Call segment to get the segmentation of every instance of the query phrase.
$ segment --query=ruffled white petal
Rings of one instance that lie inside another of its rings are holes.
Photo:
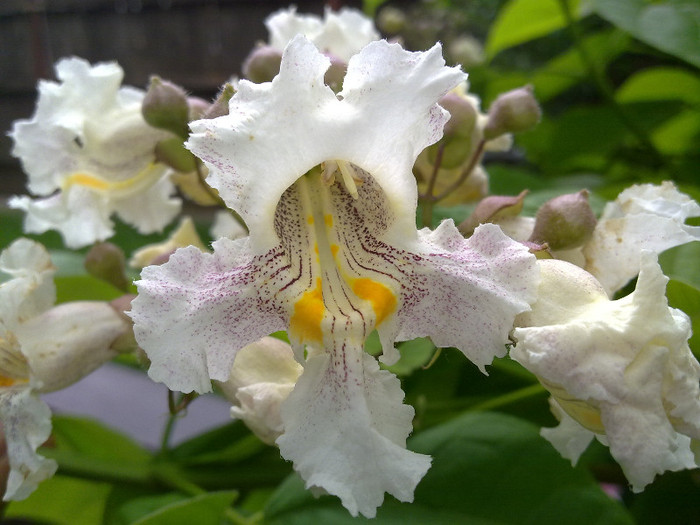
[[[478,227],[470,238],[465,240],[450,221],[445,221],[435,231],[421,230],[416,246],[423,258],[416,263],[412,279],[413,289],[407,288],[401,309],[398,314],[399,340],[407,340],[428,335],[438,347],[457,347],[483,371],[495,356],[505,355],[508,336],[516,316],[529,309],[537,294],[538,274],[536,260],[524,246],[506,237],[497,226],[489,224]]]
[[[550,407],[555,415],[560,421],[558,427],[548,428],[542,428],[540,434],[552,444],[553,446],[563,457],[569,459],[574,466],[582,454],[590,444],[595,436],[593,432],[583,427],[560,408],[556,402],[550,397]]]
[[[296,6],[272,14],[266,19],[265,24],[269,33],[269,45],[282,52],[286,46],[297,34],[301,34],[311,41],[324,53],[329,53],[342,60],[346,61],[370,42],[379,39],[379,34],[375,28],[372,20],[359,11],[353,9],[343,8],[336,12],[326,7],[324,21],[314,15],[300,15],[296,13]]]
[[[50,411],[47,405],[37,397],[28,388],[15,387],[0,390],[0,419],[3,424],[10,469],[4,501],[25,499],[34,491],[40,482],[52,476],[57,468],[56,462],[37,454],[36,450],[48,439],[51,430]]]
[[[264,336],[286,328],[279,306],[272,301],[280,286],[280,272],[284,277],[285,260],[273,251],[255,258],[250,250],[248,238],[233,241],[223,238],[213,244],[214,254],[207,254],[194,247],[183,248],[176,251],[164,265],[144,268],[141,280],[137,282],[139,294],[132,304],[131,316],[135,322],[135,334],[140,344],[148,353],[151,363],[148,375],[156,381],[163,382],[172,389],[185,392],[196,391],[200,393],[211,391],[210,378],[223,381],[228,379],[236,351]]]
[[[647,250],[657,254],[667,249],[696,240],[700,240],[700,227],[685,225],[686,218],[700,216],[700,206],[689,197],[676,189],[672,182],[667,181],[657,186],[650,184],[632,186],[621,193],[616,200],[607,204],[590,240],[584,248],[586,263],[585,268],[597,278],[611,295],[623,286],[639,272],[641,250]]]
[[[117,211],[142,231],[148,233],[161,229],[179,209],[179,202],[170,198],[174,188],[165,178],[166,170],[164,166],[153,169],[155,144],[170,134],[148,126],[141,115],[142,91],[120,85],[123,73],[118,64],[100,64],[93,66],[77,57],[60,61],[56,67],[60,83],[40,82],[36,113],[31,120],[16,121],[10,134],[14,141],[13,154],[19,158],[29,178],[28,186],[31,193],[48,198],[35,201],[25,197],[13,200],[13,206],[27,211],[26,228],[33,233],[57,228],[71,247],[80,247],[108,237],[114,232],[108,216]],[[146,199],[155,201],[147,206],[138,200],[154,183],[167,187],[151,191]]]
[[[106,240],[114,234],[114,225],[109,216],[109,208],[105,198],[83,187],[74,187],[68,192],[45,198],[33,199],[27,196],[12,197],[7,204],[12,208],[26,211],[24,222],[24,232],[39,234],[51,230],[55,230],[59,232],[68,248],[76,249],[90,244],[96,241]]]
[[[700,367],[688,348],[687,341],[690,335],[689,319],[682,312],[669,308],[664,293],[668,279],[663,275],[653,254],[643,251],[637,288],[632,294],[617,301],[608,300],[605,292],[589,273],[561,261],[549,260],[540,261],[542,272],[541,299],[534,304],[532,313],[522,316],[514,334],[517,344],[510,355],[536,375],[554,396],[561,408],[581,425],[594,432],[601,441],[605,438],[613,456],[620,464],[635,490],[640,490],[663,471],[695,467],[690,441],[700,439],[698,415],[700,410]],[[545,432],[559,450],[567,451],[567,456],[575,461],[579,444],[570,437],[571,426],[568,421],[561,430]]]
[[[50,308],[56,300],[56,293],[53,277],[55,269],[45,248],[37,242],[22,238],[15,241],[0,254],[0,271],[11,274],[14,278],[0,284],[0,326],[9,331],[15,330],[20,324]]]
[[[282,193],[307,171],[325,161],[337,159],[350,162],[370,173],[384,189],[396,218],[394,226],[398,237],[415,236],[416,187],[410,173],[417,154],[426,146],[440,138],[447,115],[435,102],[440,96],[465,77],[457,68],[445,68],[438,45],[426,53],[409,53],[396,44],[374,41],[351,59],[342,92],[338,96],[322,82],[330,61],[311,43],[300,36],[293,39],[285,50],[279,75],[271,83],[259,84],[241,81],[239,90],[230,102],[229,115],[215,119],[194,121],[188,147],[205,162],[210,172],[207,182],[217,189],[227,204],[242,216],[249,228],[254,248],[258,253],[271,249],[277,241],[274,235],[274,213]]]
[[[398,379],[387,371],[380,371],[375,360],[360,349],[349,345],[331,354],[320,354],[309,359],[295,389],[282,406],[282,416],[285,432],[277,441],[283,457],[293,461],[295,468],[306,481],[307,487],[317,486],[338,497],[353,516],[359,514],[373,518],[387,491],[401,501],[412,501],[414,488],[430,466],[430,457],[405,450],[405,441],[412,428],[413,408],[402,403],[403,396]]]

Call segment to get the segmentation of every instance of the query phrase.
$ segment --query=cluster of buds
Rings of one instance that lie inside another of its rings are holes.
[[[484,197],[488,190],[488,177],[481,163],[483,154],[488,151],[506,151],[512,146],[511,134],[529,130],[540,120],[541,112],[530,87],[526,86],[500,95],[491,106],[487,114],[481,112],[479,99],[467,92],[467,83],[443,96],[439,104],[450,113],[451,118],[445,126],[442,139],[428,148],[419,156],[414,170],[423,199],[429,201],[441,201],[445,204],[456,204],[478,200]]]

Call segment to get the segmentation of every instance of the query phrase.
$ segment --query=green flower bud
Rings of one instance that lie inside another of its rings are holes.
[[[270,82],[279,72],[282,57],[281,52],[267,45],[258,45],[253,49],[245,60],[242,67],[242,72],[244,77],[253,82],[257,83]]]
[[[597,221],[588,201],[588,190],[581,190],[580,192],[558,196],[544,203],[537,212],[535,225],[530,240],[534,242],[547,243],[552,250],[569,250],[584,245],[591,237]]]
[[[459,231],[466,236],[471,235],[478,225],[485,223],[494,222],[507,217],[513,217],[519,215],[522,211],[524,199],[529,191],[525,190],[517,196],[492,196],[482,199],[468,218],[463,221],[458,227]]]
[[[202,118],[207,119],[211,119],[228,114],[229,110],[229,102],[235,93],[235,90],[230,83],[226,83],[222,88],[216,98]]]
[[[164,81],[157,76],[153,76],[146,94],[142,103],[142,114],[147,123],[153,127],[169,131],[183,138],[187,138],[189,134],[188,124],[189,120],[189,106],[185,91],[180,87],[168,81]]]
[[[457,38],[451,42],[448,48],[448,53],[453,62],[460,64],[465,71],[484,62],[484,53],[482,44],[474,37],[468,35],[464,35]]]
[[[405,27],[407,23],[407,19],[405,13],[396,7],[388,6],[381,9],[377,17],[377,26],[382,32],[391,35],[399,34]]]
[[[93,276],[112,285],[119,290],[125,291],[129,291],[130,281],[126,275],[125,257],[123,251],[117,246],[108,242],[101,242],[96,244],[90,249],[85,258],[84,265],[88,273]]]
[[[485,139],[490,140],[506,133],[514,133],[529,130],[537,124],[541,117],[541,110],[533,94],[533,89],[531,84],[523,87],[501,94],[490,107],[488,115],[488,121],[483,131]]]
[[[344,61],[332,55],[326,55],[331,59],[331,64],[324,77],[324,82],[336,93],[342,89],[343,82],[347,69],[347,63]]]
[[[442,149],[442,156],[440,160],[440,167],[447,169],[455,168],[469,159],[474,148],[474,141],[477,130],[476,124],[478,116],[477,110],[468,99],[453,92],[449,92],[439,100],[439,104],[450,113],[450,118],[443,128],[443,138],[437,143],[428,149],[429,161],[434,164],[437,160],[438,149]]]

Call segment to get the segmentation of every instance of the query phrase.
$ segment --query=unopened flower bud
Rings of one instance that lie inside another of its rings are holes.
[[[123,291],[128,291],[130,282],[126,275],[125,268],[125,257],[123,251],[117,246],[108,242],[101,242],[96,244],[90,249],[85,258],[84,265],[88,273],[93,276],[112,285],[116,288]]]
[[[186,173],[196,170],[196,157],[188,150],[184,147],[184,143],[182,139],[178,137],[174,137],[162,140],[157,143],[154,151],[156,160],[170,167],[179,172]]]
[[[341,90],[347,69],[347,63],[344,61],[332,55],[328,55],[331,61],[331,65],[325,74],[324,79],[325,84],[331,88],[336,93]]]
[[[189,110],[188,119],[190,121],[198,120],[203,117],[210,108],[211,104],[202,98],[198,97],[188,96],[187,101]]]
[[[516,216],[522,211],[524,199],[529,191],[525,190],[517,196],[492,196],[482,199],[468,218],[461,223],[458,228],[461,233],[466,236],[471,235],[476,227],[480,224],[491,222],[498,222],[499,219]]]
[[[265,443],[272,444],[283,431],[283,427],[280,412],[280,405],[287,398],[304,368],[295,361],[291,346],[283,341],[270,337],[265,337],[247,346],[238,351],[228,382],[218,384],[226,398],[234,404],[231,410],[232,417],[240,418]]]
[[[228,115],[229,111],[229,102],[235,93],[235,90],[232,84],[226,83],[222,88],[220,92],[203,117],[205,119],[212,119],[221,116]]]
[[[93,301],[65,303],[50,309],[20,325],[16,332],[22,343],[22,352],[27,359],[34,378],[40,382],[39,392],[49,392],[64,388],[77,381],[117,355],[112,345],[121,335],[130,330],[130,325],[109,303]]]
[[[147,123],[151,126],[169,131],[183,138],[187,137],[189,133],[188,125],[189,117],[189,108],[186,93],[182,88],[168,81],[165,81],[154,75],[142,103],[142,114]]]
[[[477,110],[471,101],[455,92],[449,92],[439,100],[439,105],[450,113],[450,118],[443,128],[443,133],[445,137],[459,137],[467,140],[472,135],[478,116]]]
[[[469,99],[454,92],[449,92],[439,100],[439,104],[450,113],[450,118],[443,128],[443,138],[437,143],[428,148],[429,159],[432,164],[439,162],[441,168],[451,169],[459,166],[469,159],[474,149],[474,141],[477,135],[481,136],[476,126],[478,115],[477,110]],[[438,161],[438,154],[441,155]]]
[[[381,9],[377,17],[377,26],[382,32],[391,35],[399,34],[405,27],[407,23],[407,19],[405,13],[396,7],[388,6]]]
[[[581,190],[580,192],[558,196],[544,203],[537,212],[535,224],[530,240],[534,242],[545,242],[554,250],[566,250],[582,246],[590,239],[595,228],[597,221],[588,201],[588,190]]]
[[[529,130],[537,124],[541,117],[541,110],[533,94],[533,89],[531,84],[523,87],[501,94],[490,107],[488,115],[488,121],[483,131],[485,139],[490,140],[506,133],[514,133]]]
[[[251,52],[245,60],[242,66],[242,72],[244,77],[253,82],[258,83],[269,82],[279,73],[282,55],[281,52],[268,45],[257,45]]]
[[[484,54],[483,47],[477,39],[468,35],[464,35],[455,39],[449,46],[448,53],[453,62],[460,64],[465,71],[470,68],[484,63]]]

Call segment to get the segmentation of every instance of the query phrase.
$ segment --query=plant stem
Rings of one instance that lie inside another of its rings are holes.
[[[512,404],[528,398],[540,395],[546,392],[546,390],[541,384],[538,383],[513,391],[474,405],[467,409],[467,412],[491,410]]]
[[[436,202],[442,200],[464,183],[477,165],[483,153],[486,141],[485,139],[481,139],[471,157],[469,163],[466,168],[462,170],[460,177],[445,189],[438,195],[433,197]]]

